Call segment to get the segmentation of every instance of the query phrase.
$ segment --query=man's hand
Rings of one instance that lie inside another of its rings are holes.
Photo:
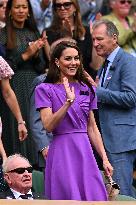
[[[25,124],[18,124],[19,140],[22,141],[24,141],[27,137],[28,134]]]

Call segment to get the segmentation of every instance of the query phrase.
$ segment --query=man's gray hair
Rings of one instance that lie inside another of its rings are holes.
[[[28,159],[21,155],[21,154],[16,153],[12,155],[11,155],[4,161],[2,166],[3,172],[3,173],[7,173],[5,172],[9,171],[8,168],[9,164],[12,163],[13,160],[16,160],[16,158],[20,158],[25,160],[31,165]]]
[[[92,29],[94,30],[95,28],[99,27],[99,26],[104,24],[106,27],[107,35],[113,37],[111,36],[116,35],[118,37],[119,36],[119,32],[114,23],[111,21],[104,19],[102,20],[96,21],[93,25]]]

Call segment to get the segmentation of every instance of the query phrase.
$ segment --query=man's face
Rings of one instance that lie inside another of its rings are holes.
[[[92,33],[93,43],[94,48],[95,48],[98,55],[104,57],[104,58],[108,56],[115,48],[116,46],[117,48],[117,39],[116,35],[114,36],[108,36],[107,32],[106,31],[106,26],[103,24],[100,25],[96,28],[94,29]]]
[[[10,188],[12,188],[17,191],[21,193],[26,193],[31,189],[32,185],[32,173],[30,173],[26,170],[24,170],[24,173],[17,173],[16,170],[14,169],[21,168],[27,168],[32,166],[26,161],[26,160],[19,157],[17,158],[16,158],[12,161],[12,165],[10,161],[10,165],[8,167],[7,173],[5,173],[5,176],[4,176]],[[15,170],[15,171],[10,172],[11,170]]]

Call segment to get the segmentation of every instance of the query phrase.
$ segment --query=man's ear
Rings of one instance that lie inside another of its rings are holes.
[[[118,38],[118,37],[115,33],[113,36],[114,40],[116,40],[117,42]]]
[[[5,172],[4,177],[5,181],[9,184],[11,184],[10,176],[6,173]]]

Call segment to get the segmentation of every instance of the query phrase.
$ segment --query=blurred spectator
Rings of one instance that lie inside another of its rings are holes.
[[[136,28],[135,21],[134,17],[133,17],[129,15],[131,8],[132,4],[132,0],[110,0],[110,6],[112,10],[112,11],[110,14],[103,17],[105,19],[107,19],[113,22],[116,26],[119,31],[119,45],[123,48],[128,52],[135,56],[136,56]]]
[[[111,12],[111,8],[109,6],[109,0],[103,0],[103,2],[100,12],[102,15],[106,15],[110,13]]]
[[[42,33],[43,29],[47,28],[51,25],[52,17],[52,5],[51,0],[30,0],[31,5],[33,10],[34,17],[37,25],[37,27],[40,33]]]
[[[5,13],[6,5],[8,0],[0,0],[0,29],[4,27],[5,25]]]
[[[35,161],[35,152],[30,132],[29,125],[29,120],[30,100],[29,95],[31,84],[34,78],[40,74],[44,73],[46,63],[44,58],[44,54],[42,48],[45,43],[44,38],[39,38],[39,33],[36,27],[34,20],[31,6],[29,0],[9,0],[7,4],[6,13],[6,27],[1,30],[0,37],[0,43],[5,46],[6,50],[6,54],[5,58],[8,62],[12,68],[15,74],[11,80],[11,85],[16,95],[22,112],[23,118],[26,122],[28,130],[28,137],[26,141],[22,143],[19,142],[17,130],[17,124],[10,111],[3,101],[2,97],[0,97],[0,105],[1,109],[0,110],[3,121],[3,131],[2,136],[4,141],[4,146],[7,152],[7,154],[11,154],[15,152],[19,152],[26,156],[34,165]]]
[[[103,2],[103,0],[78,0],[80,6],[81,16],[82,14],[82,19],[85,25],[88,25],[90,21],[94,21],[97,13],[100,12]]]

